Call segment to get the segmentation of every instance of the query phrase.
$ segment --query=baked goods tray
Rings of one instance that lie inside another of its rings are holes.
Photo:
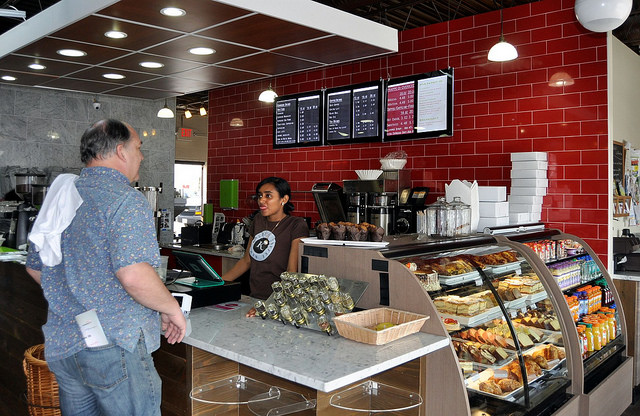
[[[440,283],[448,286],[452,286],[457,285],[476,280],[481,278],[477,270],[473,270],[473,271],[462,274],[456,275],[439,275],[438,277]]]
[[[378,242],[362,241],[333,240],[321,240],[316,237],[310,237],[306,238],[302,238],[301,241],[306,244],[317,245],[328,245],[345,246],[374,249],[375,248],[382,248],[386,247],[390,243],[387,241]]]
[[[472,327],[476,326],[481,325],[492,319],[502,316],[502,312],[498,306],[486,309],[483,313],[476,315],[472,316],[452,315],[438,312],[442,318],[451,318],[457,320],[460,324],[468,327]]]
[[[516,271],[521,269],[521,261],[517,261],[517,262],[496,265],[486,264],[486,266],[492,274],[499,274],[511,271]]]
[[[474,361],[466,361],[473,363],[475,369],[479,372],[483,371],[490,368],[497,369],[503,367],[508,364],[513,360],[516,353],[515,350],[504,349],[508,356],[507,358],[503,360],[497,361],[493,364],[487,364]],[[462,343],[469,342],[468,340],[464,340],[460,338],[452,338],[452,341],[457,341]],[[461,365],[465,361],[461,361]]]
[[[524,297],[520,297],[520,298],[512,300],[513,301],[504,301],[504,305],[508,310],[512,311],[516,311],[520,310],[525,307],[526,307],[526,298]]]
[[[541,291],[536,293],[525,295],[526,303],[528,306],[532,305],[538,302],[547,298],[548,298],[548,293],[544,290]]]
[[[502,371],[502,370],[490,368],[484,371],[465,379],[465,384],[468,390],[471,390],[477,393],[488,396],[504,400],[509,399],[513,400],[519,393],[523,391],[523,386],[502,395],[493,394],[485,391],[480,390],[479,385],[481,382],[485,381],[494,376],[496,371]],[[539,376],[528,376],[528,383],[530,384],[542,377],[544,373]]]
[[[543,367],[543,372],[551,372],[554,370],[566,361],[566,357],[562,359],[548,360],[548,364],[549,368],[545,370]],[[538,344],[523,352],[523,355],[533,356],[533,354],[543,349],[548,347],[549,344],[543,342],[543,343]],[[566,349],[556,346],[560,350],[564,353]],[[552,332],[551,330],[546,332]]]

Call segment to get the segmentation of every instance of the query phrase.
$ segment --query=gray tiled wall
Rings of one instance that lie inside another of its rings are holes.
[[[129,123],[139,134],[143,143],[142,150],[145,158],[141,165],[139,186],[158,186],[162,183],[164,192],[158,198],[158,207],[173,210],[173,171],[175,156],[175,119],[161,119],[156,116],[157,112],[164,104],[164,100],[157,101],[25,87],[0,84],[0,172],[5,172],[8,167],[37,168],[46,172],[78,172],[82,167],[79,156],[79,140],[84,130],[95,121],[106,118],[114,118]],[[161,242],[171,242],[172,232],[161,234]],[[94,98],[101,103],[101,109],[95,110],[93,106]],[[175,113],[175,99],[167,101]],[[8,190],[2,189],[3,194]]]

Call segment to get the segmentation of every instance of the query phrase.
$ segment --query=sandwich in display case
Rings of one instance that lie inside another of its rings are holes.
[[[579,238],[552,230],[494,235],[479,235],[455,239],[398,239],[382,249],[304,245],[300,262],[301,272],[333,274],[339,277],[368,281],[369,287],[355,307],[365,309],[387,306],[432,316],[421,331],[450,335],[449,357],[443,357],[437,374],[428,366],[424,367],[425,401],[420,414],[452,414],[523,415],[620,414],[631,402],[631,361],[626,355],[626,333],[623,313],[611,280],[602,264],[590,247]],[[450,406],[454,401],[461,407],[453,413],[443,402]],[[439,388],[428,381],[438,379],[445,384]]]

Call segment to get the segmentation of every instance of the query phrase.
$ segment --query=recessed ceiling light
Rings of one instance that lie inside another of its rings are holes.
[[[178,17],[186,15],[186,11],[182,9],[173,7],[168,7],[160,10],[161,14],[172,17]]]
[[[158,62],[147,61],[139,63],[140,66],[147,68],[159,68],[164,67],[164,64]]]
[[[217,52],[213,49],[205,47],[195,47],[195,48],[188,49],[190,53],[196,55],[209,55],[214,53]]]
[[[5,76],[0,77],[2,80],[9,81],[15,81],[16,79],[15,77],[7,75],[3,75]]]
[[[46,66],[36,63],[31,63],[33,64],[29,64],[28,67],[35,70],[42,70],[46,68]]]
[[[106,37],[114,39],[122,39],[127,37],[128,36],[127,33],[121,31],[117,31],[113,30],[115,31],[109,31],[104,34]]]
[[[61,49],[56,52],[60,55],[71,57],[78,57],[85,56],[88,54],[85,52],[80,50],[72,49]]]
[[[114,73],[107,73],[102,75],[103,77],[108,79],[117,80],[124,79],[125,77],[125,76],[120,74]]]

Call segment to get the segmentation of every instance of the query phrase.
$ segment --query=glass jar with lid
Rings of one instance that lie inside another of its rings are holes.
[[[432,236],[438,236],[442,235],[442,211],[443,207],[447,205],[447,203],[444,197],[438,197],[435,203],[431,204],[426,208],[427,222],[427,235]]]
[[[466,235],[470,234],[471,212],[471,206],[462,202],[460,197],[454,197],[450,205],[454,210],[455,222],[453,233],[454,236],[459,236]]]

